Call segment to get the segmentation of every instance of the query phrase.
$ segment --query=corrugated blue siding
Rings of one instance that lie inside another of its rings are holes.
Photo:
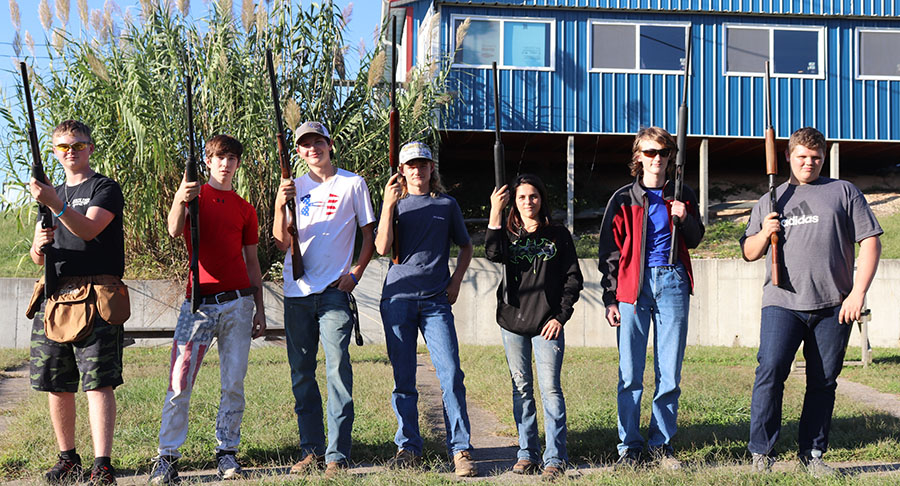
[[[688,103],[691,111],[689,135],[733,137],[760,137],[764,129],[764,83],[761,77],[723,75],[724,23],[739,24],[825,26],[825,79],[772,78],[773,120],[779,137],[789,136],[792,131],[803,126],[816,126],[831,140],[900,140],[900,80],[855,80],[856,62],[855,27],[900,27],[900,19],[849,19],[830,17],[749,16],[596,10],[524,8],[520,9],[449,5],[441,3],[442,47],[445,52],[450,48],[453,15],[519,16],[556,19],[556,53],[555,71],[502,70],[500,75],[502,122],[503,130],[533,132],[596,133],[635,133],[641,126],[656,125],[675,131],[683,76],[672,74],[610,73],[588,73],[588,20],[688,22],[692,23],[693,60]],[[492,80],[489,68],[453,69],[449,88],[459,94],[443,124],[449,130],[493,130]],[[722,5],[734,9],[770,9],[770,1],[710,0],[701,2],[703,7]],[[801,9],[801,4],[826,5],[795,0],[771,1],[772,6]],[[881,4],[835,1],[834,5],[849,8],[868,4],[871,11],[881,12]],[[528,5],[576,5],[576,1],[537,1]],[[642,0],[647,5],[660,5],[659,0]],[[599,4],[582,0],[578,5]],[[672,0],[674,6],[683,0]]]
[[[900,0],[437,0],[441,5],[480,6],[494,6],[498,5],[527,8],[529,7],[562,8],[649,10],[711,12],[717,13],[726,12],[737,12],[773,14],[888,17],[900,14]]]

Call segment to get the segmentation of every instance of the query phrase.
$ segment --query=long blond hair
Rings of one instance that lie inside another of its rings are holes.
[[[433,198],[439,197],[441,194],[446,193],[446,190],[442,184],[440,175],[438,171],[438,167],[437,163],[430,159],[432,166],[432,170],[429,182],[429,195]],[[406,197],[409,195],[406,178],[401,176],[400,183],[402,188],[401,199]]]

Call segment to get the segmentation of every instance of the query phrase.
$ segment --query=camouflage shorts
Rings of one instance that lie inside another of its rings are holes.
[[[110,386],[114,388],[122,383],[123,326],[109,324],[98,316],[95,319],[93,331],[88,337],[80,341],[69,343],[58,343],[45,337],[42,309],[33,320],[30,355],[31,383],[32,388],[38,391],[57,392],[77,392],[80,377],[83,391],[89,391]]]

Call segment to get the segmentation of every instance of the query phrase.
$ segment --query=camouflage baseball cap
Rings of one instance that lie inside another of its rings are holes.
[[[402,147],[399,154],[399,163],[402,164],[418,159],[426,159],[433,162],[432,154],[430,148],[425,144],[421,142],[409,142]]]
[[[326,127],[322,123],[314,121],[306,121],[294,131],[295,140],[295,144],[299,143],[302,137],[309,134],[317,134],[323,136],[331,142],[332,140]]]

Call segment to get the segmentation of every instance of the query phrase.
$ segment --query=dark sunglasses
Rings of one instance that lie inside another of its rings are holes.
[[[649,158],[655,158],[658,154],[661,158],[665,158],[669,156],[672,150],[668,148],[664,148],[662,149],[649,149],[641,151],[643,155]]]
[[[53,147],[62,152],[66,153],[72,150],[78,152],[84,150],[91,143],[87,142],[77,142],[73,144],[67,144],[63,143],[57,144]]]

